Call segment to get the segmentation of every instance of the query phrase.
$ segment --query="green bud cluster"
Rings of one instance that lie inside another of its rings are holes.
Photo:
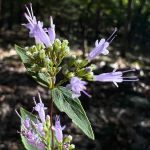
[[[87,59],[76,58],[76,56],[75,55],[69,56],[70,54],[70,49],[68,45],[69,44],[67,40],[60,41],[59,39],[56,39],[52,45],[48,48],[47,48],[42,44],[38,44],[28,48],[26,48],[26,55],[30,57],[31,61],[31,65],[28,70],[29,73],[33,73],[35,74],[42,73],[48,78],[47,83],[48,81],[48,86],[50,89],[54,87],[56,83],[56,76],[60,71],[60,74],[63,74],[64,78],[62,81],[59,81],[58,85],[60,85],[65,82],[69,80],[73,77],[76,76],[82,79],[92,81],[94,76],[93,74],[93,70],[97,69],[96,68],[93,64],[91,65],[89,65],[89,63]]]
[[[58,39],[56,39],[52,45],[48,48],[47,48],[42,44],[38,44],[28,48],[26,48],[26,54],[30,59],[30,65],[31,65],[28,70],[28,72],[33,74],[44,73],[49,79],[49,88],[50,88],[54,87],[56,76],[59,72],[60,72],[61,68],[59,65],[62,63],[63,59],[69,55],[70,49],[68,45],[70,43],[66,40],[63,40],[62,42]]]
[[[66,78],[70,79],[75,76],[76,76],[82,79],[82,78],[86,80],[92,81],[94,76],[93,71],[94,70],[96,69],[96,66],[92,64],[90,65],[87,64],[89,63],[88,60],[84,59],[85,60],[81,59],[78,59],[74,56],[70,56],[72,57],[68,58],[62,68],[62,72]]]

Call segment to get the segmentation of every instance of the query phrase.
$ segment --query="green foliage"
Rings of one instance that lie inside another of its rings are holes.
[[[20,111],[21,115],[24,120],[27,116],[33,121],[35,121],[36,117],[35,119],[35,116],[23,108],[21,106]],[[38,149],[34,147],[30,144],[28,143],[25,137],[21,134],[22,144],[23,142],[24,147],[28,150],[38,150]],[[21,128],[21,132],[23,128],[23,127],[22,125]],[[21,124],[22,124],[22,123],[21,122]]]
[[[61,112],[65,112],[72,120],[74,124],[75,124],[90,138],[94,140],[94,136],[93,131],[91,127],[91,125],[82,106],[80,100],[76,98],[73,99],[72,96],[72,92],[64,87],[57,87],[59,88],[54,88],[52,91],[52,98],[57,107]]]
[[[20,57],[26,68],[28,72],[35,80],[36,81],[43,86],[48,87],[50,83],[50,77],[48,73],[46,72],[42,72],[42,69],[41,72],[33,71],[33,66],[34,68],[31,57],[28,56],[26,52],[27,52],[26,50],[16,45],[15,44],[15,48],[17,53]]]
[[[20,46],[15,45],[15,49],[17,53],[20,57],[23,63],[26,64],[30,64],[31,60],[29,56],[27,56],[26,51],[24,48],[18,47]]]

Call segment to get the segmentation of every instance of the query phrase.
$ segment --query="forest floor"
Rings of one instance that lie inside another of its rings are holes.
[[[76,128],[69,118],[65,114],[61,113],[62,122],[67,125],[64,134],[73,134],[73,142],[78,150],[150,150],[150,77],[150,61],[148,57],[136,57],[129,54],[128,58],[124,60],[121,56],[117,57],[113,54],[106,57],[102,57],[94,61],[98,67],[96,73],[111,71],[116,67],[123,69],[132,68],[137,68],[136,75],[139,76],[140,81],[135,83],[125,83],[119,84],[119,88],[117,88],[111,83],[88,83],[88,91],[93,97],[89,98],[84,95],[81,96],[81,101],[93,126],[96,140],[93,141],[84,136],[80,130]],[[1,69],[0,78],[0,150],[22,150],[24,149],[21,143],[20,136],[18,132],[20,127],[20,121],[14,110],[23,106],[30,111],[34,105],[32,98],[33,96],[37,96],[37,92],[40,92],[43,100],[48,106],[49,102],[49,94],[48,90],[40,86],[30,77],[26,73],[26,71],[14,49],[8,48],[10,49],[0,48],[0,71]],[[53,113],[58,114],[59,113],[57,109]],[[77,50],[76,53],[80,54],[81,50]]]

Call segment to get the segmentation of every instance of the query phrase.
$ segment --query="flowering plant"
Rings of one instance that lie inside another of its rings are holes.
[[[69,42],[66,40],[60,40],[56,38],[55,29],[52,17],[50,17],[50,28],[43,28],[43,22],[37,20],[33,13],[32,6],[31,3],[29,7],[26,6],[27,13],[25,13],[25,17],[29,23],[23,24],[29,31],[29,36],[35,39],[35,45],[28,47],[22,48],[16,45],[15,47],[17,52],[25,66],[28,73],[30,75],[40,84],[46,87],[50,90],[52,103],[51,108],[51,114],[46,116],[45,112],[47,108],[44,106],[39,93],[39,102],[36,102],[34,98],[35,107],[32,109],[37,112],[37,115],[34,115],[23,108],[20,108],[21,115],[17,112],[18,115],[21,119],[21,129],[20,133],[22,138],[22,142],[27,150],[52,150],[56,149],[61,150],[71,150],[76,147],[72,144],[71,145],[72,136],[63,136],[63,131],[65,128],[65,126],[61,126],[59,116],[55,116],[55,125],[53,125],[53,113],[53,102],[61,112],[65,112],[80,129],[90,138],[94,140],[94,136],[92,128],[87,116],[78,97],[80,97],[81,93],[82,92],[88,96],[91,97],[86,91],[87,81],[112,82],[118,87],[118,83],[125,81],[136,81],[138,80],[136,76],[125,77],[122,75],[126,72],[133,71],[135,70],[128,70],[123,72],[114,70],[113,72],[96,75],[92,72],[95,70],[95,65],[90,62],[100,54],[107,55],[109,52],[107,48],[114,38],[115,38],[117,29],[115,28],[114,32],[111,35],[107,40],[103,39],[95,41],[95,48],[89,53],[87,58],[84,59],[76,58],[76,56],[70,56],[70,51]]]

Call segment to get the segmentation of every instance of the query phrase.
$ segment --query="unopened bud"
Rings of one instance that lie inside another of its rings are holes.
[[[72,141],[73,137],[70,135],[67,137],[69,141]]]
[[[71,78],[75,76],[76,75],[72,72],[69,72],[67,75],[68,78]]]
[[[98,67],[94,64],[91,64],[90,66],[92,70],[94,70]]]
[[[47,72],[47,67],[46,69],[45,67],[41,69],[41,72]]]
[[[83,62],[82,61],[81,59],[77,59],[76,62],[77,63],[79,64]]]
[[[45,48],[44,44],[40,43],[38,43],[37,45],[36,43],[36,47],[39,51],[40,50]]]
[[[54,50],[56,51],[60,51],[61,47],[61,41],[58,39],[57,38],[54,42]]]
[[[30,57],[32,56],[32,53],[29,51],[28,52],[27,50],[26,55]]]
[[[43,48],[39,53],[39,55],[40,59],[44,59],[45,57],[45,50]]]
[[[74,55],[70,56],[74,59],[76,59],[76,55]]]
[[[69,147],[69,149],[75,149],[75,145],[73,144],[72,143]]]
[[[85,76],[87,80],[92,81],[93,81],[94,74],[92,73],[94,72],[90,72],[85,75],[87,76]]]
[[[70,50],[71,49],[67,46],[64,50],[64,54],[65,56],[69,54]]]
[[[62,47],[68,46],[68,42],[69,44],[68,40],[63,40],[62,45]]]

